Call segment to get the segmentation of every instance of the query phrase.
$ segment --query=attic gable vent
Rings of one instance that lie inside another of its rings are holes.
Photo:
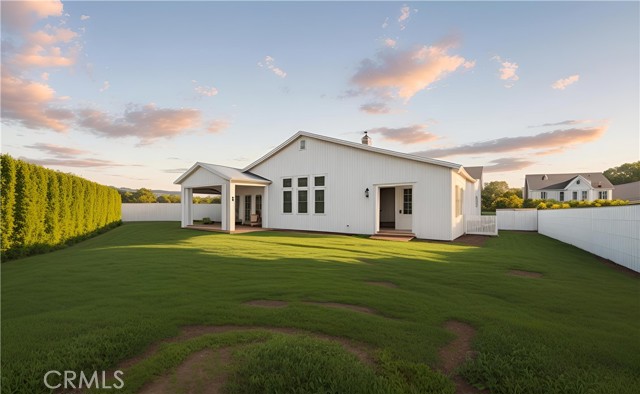
[[[548,176],[546,174],[542,176],[542,180],[548,180]]]

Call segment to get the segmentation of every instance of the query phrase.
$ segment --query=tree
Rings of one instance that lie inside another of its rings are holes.
[[[496,199],[500,197],[509,190],[509,186],[507,182],[503,181],[492,181],[484,185],[481,195],[482,201],[482,210],[493,210],[493,203]]]
[[[612,184],[616,185],[639,181],[640,181],[640,161],[636,161],[638,162],[625,163],[617,167],[613,167],[606,170],[603,174]]]
[[[149,189],[145,188],[140,188],[135,193],[134,192],[132,197],[133,201],[131,202],[140,203],[155,203],[156,201],[156,197],[154,193]]]

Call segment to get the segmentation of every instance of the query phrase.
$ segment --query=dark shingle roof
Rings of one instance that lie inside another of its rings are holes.
[[[567,174],[534,174],[526,175],[526,183],[528,186],[529,190],[562,190],[574,179],[579,175],[591,182],[592,187],[597,188],[604,188],[613,189],[614,187],[608,179],[601,173],[569,173]]]
[[[640,201],[640,181],[630,183],[615,185],[615,188],[613,192],[613,199],[619,199],[633,201]]]

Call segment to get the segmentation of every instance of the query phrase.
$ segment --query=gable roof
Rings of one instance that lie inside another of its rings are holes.
[[[479,181],[482,177],[483,171],[483,166],[476,166],[474,167],[464,167],[464,168],[470,176]]]
[[[197,162],[189,169],[177,179],[173,182],[178,185],[199,168],[203,168],[208,171],[228,181],[235,181],[268,184],[272,181],[247,171],[236,168],[200,162]]]
[[[612,189],[614,188],[610,181],[601,173],[597,173],[578,173],[556,174],[530,174],[526,175],[525,180],[529,190],[563,190],[572,181],[579,176],[581,176],[590,182],[593,188],[599,188]]]
[[[299,131],[284,142],[266,154],[243,169],[245,172],[274,156],[283,149],[300,137],[306,137],[321,140],[327,142],[384,155],[441,166],[457,170],[460,175],[471,181],[476,181],[465,170],[462,165],[440,160],[409,154],[378,148],[372,146],[339,139],[303,131]]]

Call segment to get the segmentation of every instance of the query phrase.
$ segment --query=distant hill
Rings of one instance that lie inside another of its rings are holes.
[[[156,197],[167,194],[170,195],[180,195],[180,191],[176,191],[158,190],[152,190],[152,191]],[[120,191],[125,192],[130,192],[134,193],[139,189],[134,189],[123,187],[119,187],[121,188],[115,188]]]

